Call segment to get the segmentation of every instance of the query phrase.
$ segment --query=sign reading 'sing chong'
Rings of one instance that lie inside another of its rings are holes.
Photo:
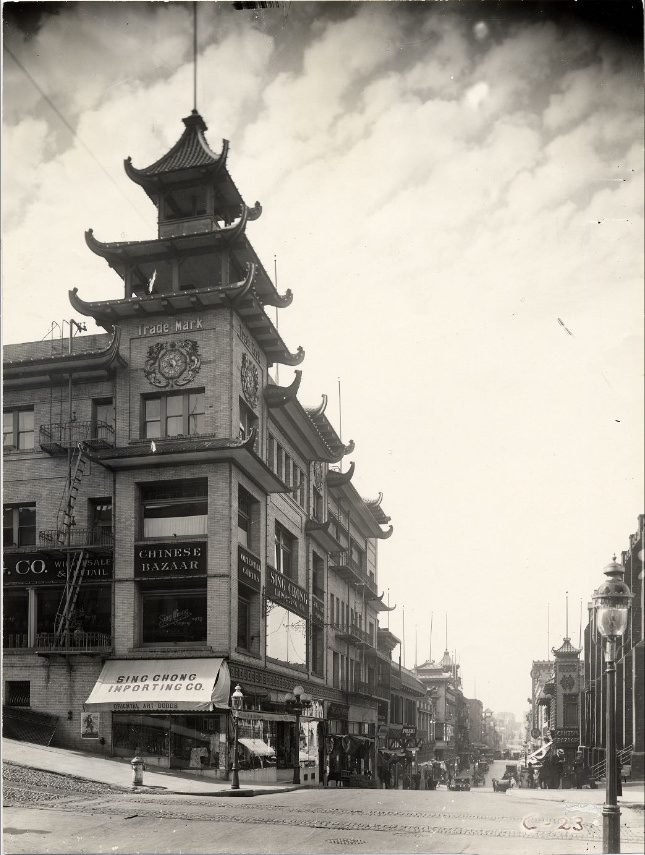
[[[106,688],[109,693],[149,692],[159,694],[163,692],[182,691],[201,691],[204,687],[196,673],[175,673],[171,674],[155,674],[151,676],[147,674],[137,675],[119,675],[114,682]]]

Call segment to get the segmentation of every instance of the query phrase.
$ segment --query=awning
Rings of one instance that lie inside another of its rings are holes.
[[[116,712],[138,711],[143,712],[210,711],[214,707],[225,708],[229,706],[230,686],[230,676],[227,664],[222,658],[162,659],[107,660],[93,689],[84,706],[92,709]]]
[[[552,747],[553,743],[552,742],[548,742],[532,753],[528,755],[526,759],[527,763],[540,763],[544,761],[549,752]]]
[[[275,756],[275,751],[260,739],[246,738],[239,738],[238,742],[248,749],[253,754],[257,756]]]

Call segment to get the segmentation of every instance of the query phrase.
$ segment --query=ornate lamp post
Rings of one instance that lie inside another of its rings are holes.
[[[293,692],[286,695],[285,702],[288,708],[292,710],[296,717],[295,727],[296,735],[296,757],[294,769],[293,780],[293,784],[300,784],[300,760],[299,756],[300,742],[300,717],[303,711],[311,706],[313,700],[311,695],[307,694],[302,686],[298,685],[294,687]]]
[[[242,709],[244,697],[240,685],[236,685],[235,690],[232,695],[231,699],[231,703],[234,731],[233,761],[232,768],[232,777],[231,788],[236,790],[240,788],[239,781],[238,748],[238,719],[237,715],[238,711]]]
[[[606,722],[606,796],[602,811],[603,819],[603,853],[620,853],[620,811],[617,805],[616,724],[615,720],[616,714],[616,664],[618,639],[625,633],[632,594],[623,579],[624,569],[613,557],[613,561],[605,567],[604,572],[607,578],[594,593],[593,597],[597,629],[605,640],[604,651],[607,681]]]

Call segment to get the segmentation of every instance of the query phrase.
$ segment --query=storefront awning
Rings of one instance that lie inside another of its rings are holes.
[[[252,753],[257,756],[275,756],[275,751],[260,739],[246,738],[239,738],[238,741]]]
[[[229,706],[230,686],[230,676],[227,664],[222,658],[197,658],[193,659],[167,659],[109,660],[104,664],[102,672],[84,706],[97,711],[102,710],[116,712],[138,711],[145,712],[209,711],[214,707],[225,708]]]

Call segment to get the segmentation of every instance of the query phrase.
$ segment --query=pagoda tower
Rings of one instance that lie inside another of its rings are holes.
[[[233,307],[261,349],[269,366],[278,363],[297,366],[304,358],[302,347],[294,354],[290,353],[266,313],[265,306],[284,308],[292,302],[291,291],[279,295],[246,235],[247,224],[260,216],[262,209],[258,201],[252,208],[244,202],[227,169],[229,142],[224,140],[220,154],[213,153],[206,140],[207,126],[199,113],[194,110],[184,121],[185,130],[171,150],[148,167],[136,168],[129,157],[124,162],[126,175],[143,189],[157,209],[157,238],[142,241],[104,242],[97,239],[90,228],[85,235],[87,245],[97,255],[103,258],[124,282],[124,299],[89,303],[83,301],[75,287],[70,293],[71,303],[79,313],[92,317],[106,329],[129,320],[136,321],[143,334],[164,329],[163,318],[173,316],[173,331],[181,331],[175,320],[183,314],[223,307]],[[192,329],[188,321],[185,331]]]

